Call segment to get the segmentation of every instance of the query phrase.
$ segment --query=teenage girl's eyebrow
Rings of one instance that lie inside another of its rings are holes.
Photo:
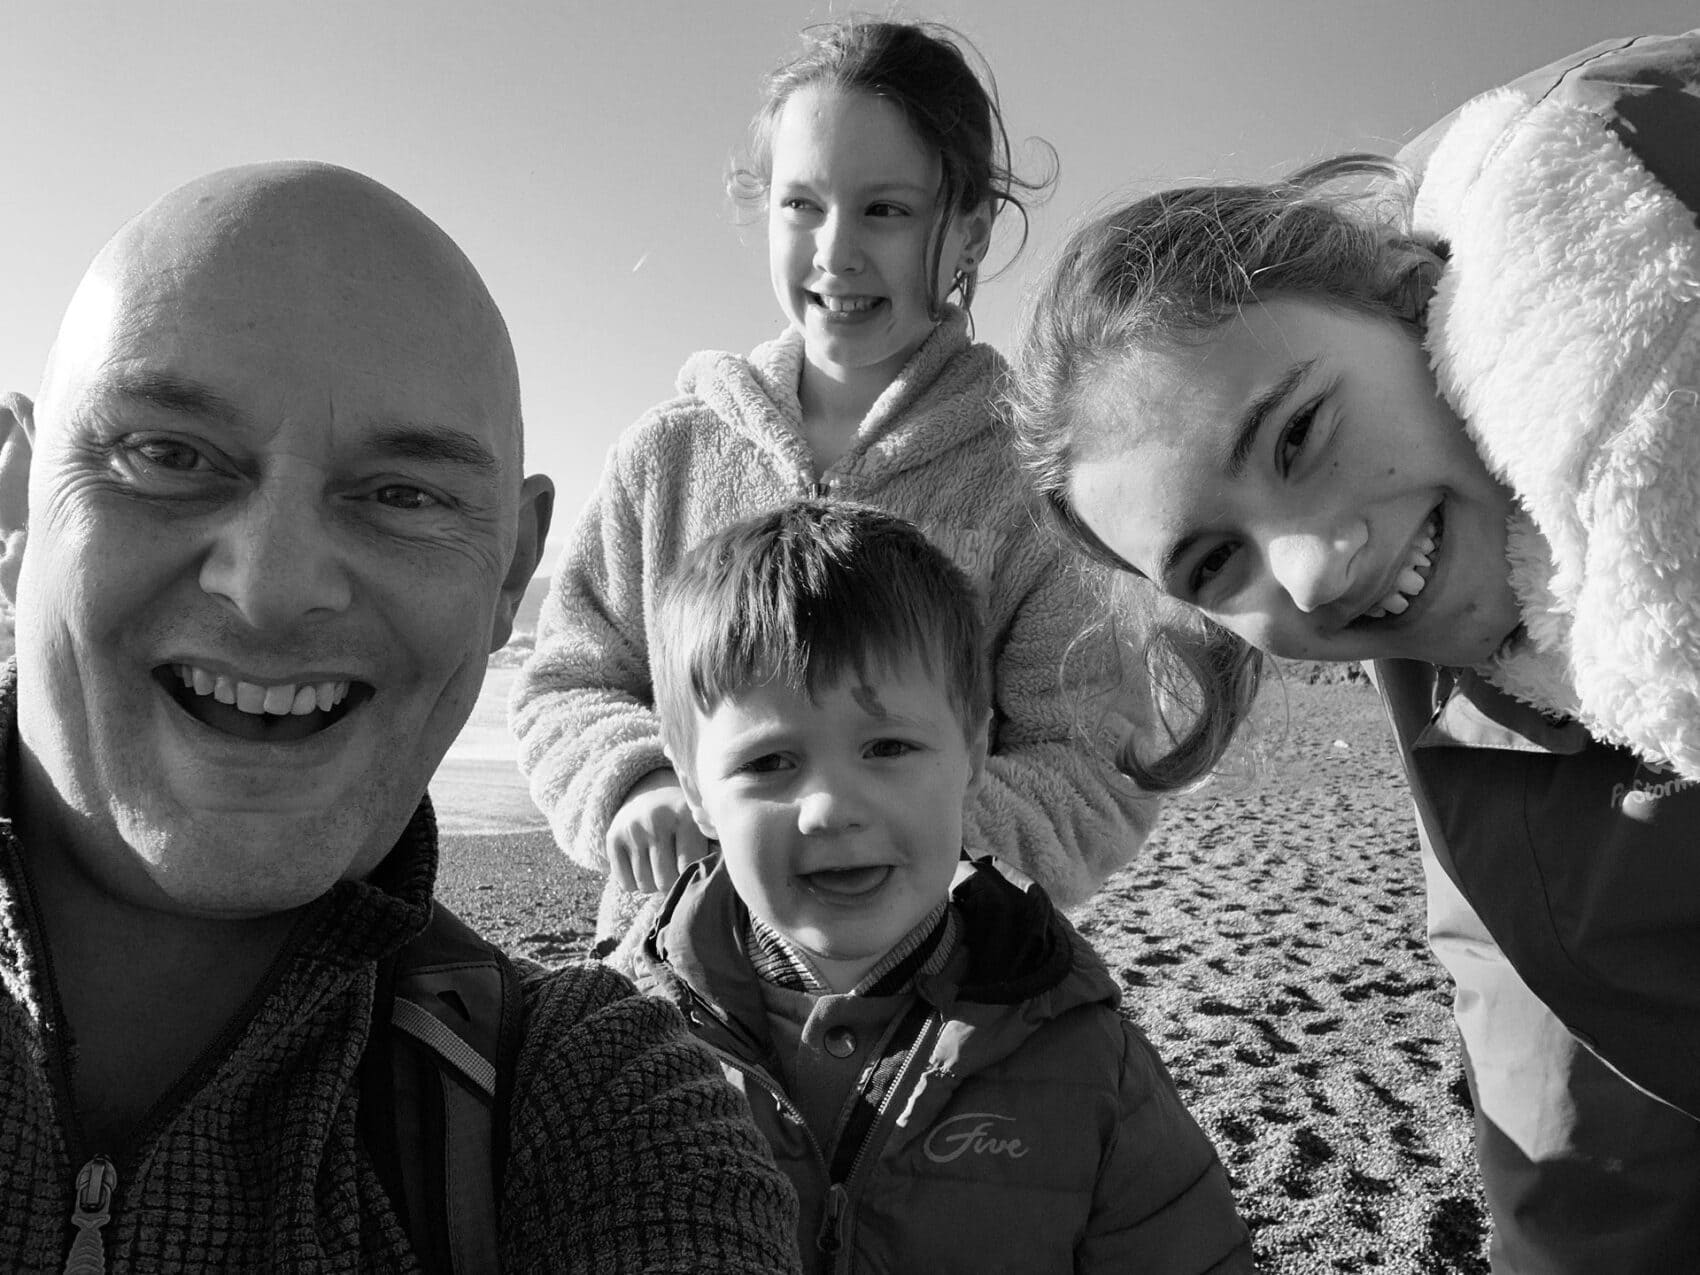
[[[1229,478],[1237,480],[1242,476],[1259,433],[1270,415],[1278,408],[1309,375],[1316,362],[1315,357],[1293,365],[1273,384],[1252,400],[1241,417],[1236,429],[1226,468]]]
[[[1225,470],[1231,481],[1242,477],[1260,432],[1270,416],[1285,402],[1310,374],[1316,362],[1314,357],[1293,365],[1283,375],[1248,404],[1236,427]],[[1156,580],[1167,592],[1178,593],[1169,583],[1176,566],[1198,540],[1198,533],[1192,532],[1180,537],[1162,554]]]

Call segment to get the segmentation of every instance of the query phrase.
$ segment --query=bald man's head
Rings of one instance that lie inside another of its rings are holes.
[[[341,877],[364,875],[393,844],[475,701],[489,652],[504,641],[547,530],[552,490],[546,478],[521,476],[518,380],[506,327],[475,270],[449,238],[411,204],[369,178],[329,165],[287,162],[224,170],[175,189],[129,223],[104,247],[78,288],[55,343],[25,449],[30,512],[16,584],[20,732],[36,778],[32,798],[97,878],[141,904],[213,916],[278,911],[316,897]],[[0,491],[18,462],[0,446]],[[0,544],[15,530],[0,509]]]
[[[202,309],[213,302],[238,302],[255,325],[286,309],[320,313],[327,344],[341,338],[333,316],[357,302],[393,306],[390,337],[413,346],[452,350],[457,372],[488,386],[491,423],[513,432],[516,465],[520,454],[520,413],[517,371],[506,325],[475,268],[445,232],[401,196],[360,173],[328,164],[298,161],[247,165],[207,174],[171,191],[121,228],[94,259],[75,295],[53,347],[37,404],[38,418],[47,413],[60,394],[63,346],[95,336],[107,322],[145,323],[174,308]]]

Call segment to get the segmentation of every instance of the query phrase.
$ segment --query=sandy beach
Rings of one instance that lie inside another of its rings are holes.
[[[1423,942],[1423,889],[1409,799],[1377,700],[1363,684],[1307,685],[1289,678],[1266,691],[1257,777],[1220,783],[1171,804],[1140,860],[1115,875],[1073,918],[1122,981],[1125,1012],[1157,1043],[1197,1118],[1220,1150],[1265,1270],[1280,1275],[1320,1272],[1485,1272],[1485,1210],[1473,1161],[1469,1104],[1449,1013],[1450,986]],[[549,962],[582,957],[592,931],[600,879],[572,867],[555,847],[514,766],[503,717],[512,671],[493,668],[477,711],[431,786],[445,835],[440,893],[463,916],[514,951]]]

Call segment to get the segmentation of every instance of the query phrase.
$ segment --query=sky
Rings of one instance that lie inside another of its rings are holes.
[[[357,168],[398,190],[449,231],[479,268],[513,332],[524,392],[529,467],[557,481],[557,549],[620,431],[672,391],[678,367],[697,348],[747,349],[780,329],[768,281],[764,235],[725,198],[723,175],[761,101],[762,77],[795,49],[804,26],[862,8],[828,0],[506,0],[477,6],[461,0],[110,0],[5,0],[0,25],[9,88],[0,134],[5,189],[0,204],[0,387],[33,394],[60,316],[88,259],[122,222],[174,185],[214,168],[272,158],[309,157]],[[1043,138],[1056,151],[1059,177],[1018,258],[1019,222],[1004,217],[974,311],[978,336],[1008,350],[1018,326],[1023,292],[1075,223],[1114,200],[1183,180],[1267,178],[1345,149],[1390,150],[1472,95],[1607,36],[1684,31],[1700,21],[1696,0],[1034,0],[937,0],[878,8],[880,14],[947,21],[971,40],[995,73],[1019,171],[1042,173],[1050,160],[1029,138]]]

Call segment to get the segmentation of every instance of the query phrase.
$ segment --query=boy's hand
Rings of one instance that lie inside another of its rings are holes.
[[[605,844],[611,878],[624,890],[648,894],[669,889],[686,866],[709,853],[710,844],[695,823],[683,792],[672,769],[663,769],[651,773],[634,785],[610,825]]]

